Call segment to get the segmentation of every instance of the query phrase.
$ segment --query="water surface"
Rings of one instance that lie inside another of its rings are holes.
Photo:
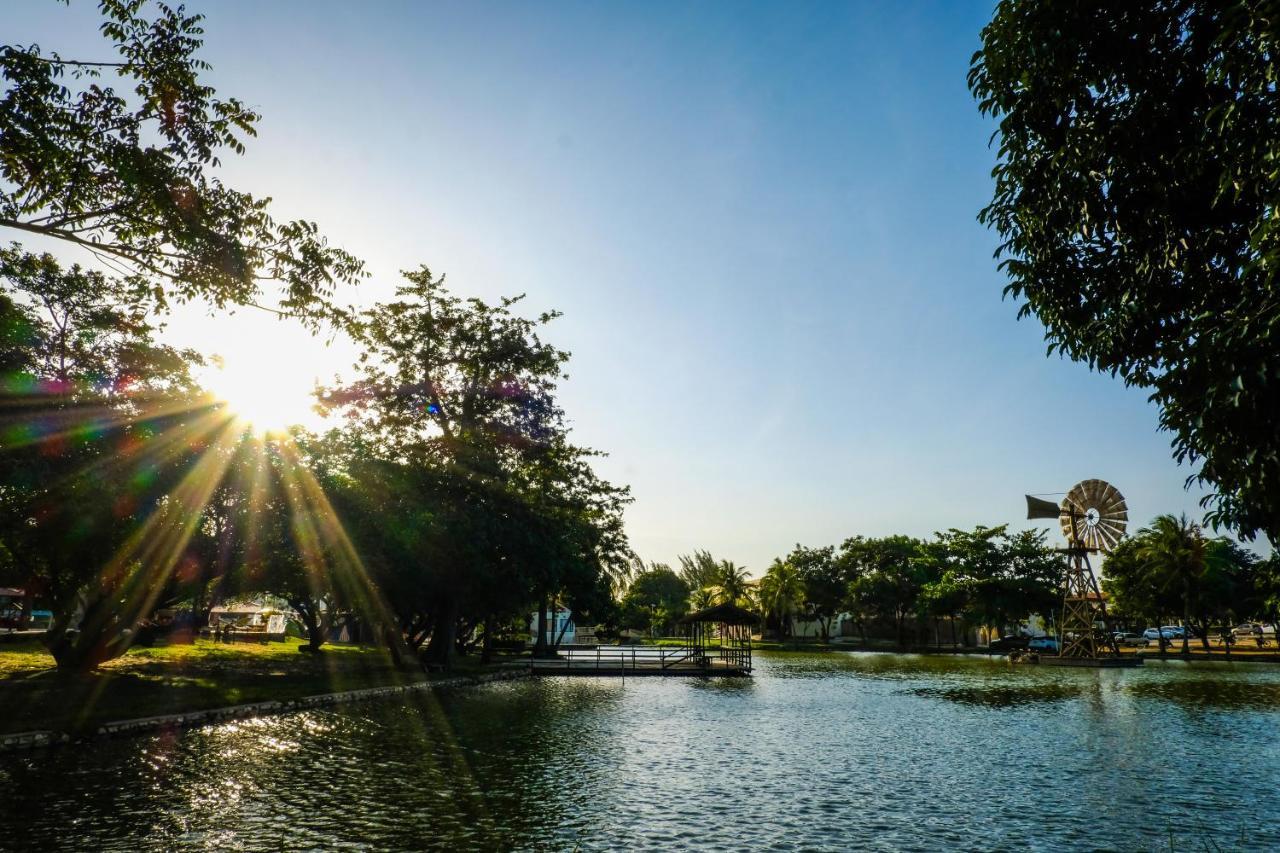
[[[59,750],[0,756],[0,849],[170,850],[421,849],[427,847],[553,849],[665,848],[804,849],[1280,849],[1280,669],[1257,665],[1157,663],[1126,672],[1020,667],[981,658],[834,653],[757,656],[757,676],[749,680],[545,678],[375,702]]]

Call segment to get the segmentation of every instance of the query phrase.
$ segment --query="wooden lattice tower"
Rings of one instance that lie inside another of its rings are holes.
[[[1099,650],[1095,624],[1102,621],[1107,652],[1119,654],[1107,616],[1105,603],[1088,558],[1089,550],[1079,542],[1065,550],[1067,562],[1063,609],[1060,630],[1062,644],[1059,657],[1097,658]]]
[[[1080,482],[1068,492],[1061,506],[1028,496],[1028,518],[1058,517],[1069,546],[1063,550],[1066,564],[1062,618],[1059,627],[1061,642],[1059,658],[1098,659],[1100,650],[1105,654],[1120,655],[1107,616],[1105,602],[1089,559],[1089,553],[1109,552],[1123,536],[1127,522],[1127,509],[1123,496],[1114,487],[1102,480],[1092,479]],[[1101,644],[1096,626],[1100,621],[1103,625]]]

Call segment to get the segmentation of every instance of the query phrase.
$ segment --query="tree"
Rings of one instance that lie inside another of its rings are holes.
[[[968,81],[984,113],[998,118],[999,151],[993,200],[979,218],[998,232],[1000,265],[1010,278],[1004,293],[1022,301],[1019,316],[1034,314],[1045,326],[1050,350],[1150,390],[1179,461],[1202,465],[1190,479],[1211,485],[1207,519],[1251,538],[1259,531],[1280,542],[1280,312],[1280,227],[1274,214],[1280,194],[1280,113],[1274,105],[1279,39],[1274,4],[1267,0],[1215,3],[1193,0],[1060,3],[1003,0],[982,35],[982,48],[974,55]]]
[[[729,560],[722,560],[717,566],[713,586],[719,603],[723,603],[739,605],[747,600],[749,587],[751,582],[745,567],[738,566]]]
[[[1010,535],[1005,524],[994,527],[979,526],[972,531],[953,529],[939,534],[929,549],[937,561],[938,580],[930,598],[936,605],[943,601],[959,604],[962,617],[970,626],[995,626],[1002,630],[1037,613],[1050,613],[1060,604],[1062,559],[1046,545],[1044,531],[1025,531]]]
[[[1280,551],[1273,551],[1269,558],[1256,565],[1254,598],[1258,617],[1275,626],[1280,626]]]
[[[1254,554],[1226,538],[1216,537],[1205,542],[1205,569],[1201,576],[1197,607],[1194,612],[1192,624],[1205,650],[1209,650],[1209,631],[1215,626],[1223,632],[1229,632],[1236,621],[1261,614],[1262,604],[1257,595],[1257,574],[1260,561]]]
[[[71,60],[33,44],[0,46],[0,73],[6,84],[0,103],[0,228],[56,239],[86,249],[106,264],[145,284],[160,306],[170,299],[204,298],[218,306],[259,304],[264,280],[279,285],[272,308],[308,318],[345,319],[345,313],[330,303],[335,284],[355,282],[363,274],[360,261],[329,245],[310,221],[276,222],[268,212],[268,201],[229,188],[213,175],[223,152],[244,153],[243,137],[253,136],[259,116],[235,98],[221,99],[200,78],[210,67],[196,55],[202,44],[201,16],[161,5],[153,21],[139,15],[140,1],[101,0],[102,32],[119,56],[117,61]],[[124,90],[108,85],[114,76]]]
[[[920,541],[910,537],[898,535],[877,539],[853,538],[844,544],[846,562],[855,567],[854,580],[849,584],[848,601],[851,610],[875,618],[890,620],[894,626],[898,646],[906,646],[905,628],[907,620],[916,614],[918,602],[925,580],[922,571]]]
[[[844,603],[848,585],[848,578],[841,563],[836,559],[834,547],[806,548],[798,544],[784,560],[795,568],[803,587],[803,605],[808,615],[819,622],[824,642],[829,640],[831,622],[840,611]]]
[[[678,559],[680,566],[679,572],[682,578],[692,591],[712,587],[717,584],[719,568],[719,563],[707,550],[696,550],[692,555],[680,555]]]
[[[795,615],[805,600],[806,590],[802,574],[795,564],[779,559],[775,559],[759,582],[757,589],[760,604],[765,613],[766,619],[773,619],[779,626],[781,636],[785,638],[792,635]]]
[[[1182,622],[1185,628],[1182,639],[1182,650],[1185,655],[1189,652],[1189,634],[1193,621],[1192,615],[1198,607],[1199,586],[1206,567],[1205,541],[1199,526],[1188,521],[1185,516],[1162,515],[1153,521],[1151,526],[1140,530],[1137,536],[1139,542],[1138,553],[1153,570],[1158,583],[1164,592],[1174,594],[1180,602]]]
[[[1257,616],[1265,607],[1257,584],[1266,567],[1252,554],[1226,538],[1205,538],[1201,529],[1183,517],[1163,515],[1122,543],[1108,556],[1103,584],[1118,612],[1147,619],[1156,625],[1164,625],[1176,615],[1184,626],[1183,653],[1189,650],[1189,633],[1196,633],[1207,651],[1210,627],[1227,628],[1230,621]],[[1162,633],[1159,641],[1162,653],[1167,642]]]
[[[126,650],[140,621],[150,614],[188,556],[192,539],[200,533],[201,509],[226,466],[234,435],[228,428],[229,416],[201,396],[189,372],[197,355],[156,343],[140,294],[129,282],[74,266],[65,270],[51,256],[0,250],[0,273],[14,298],[6,297],[11,361],[20,371],[9,377],[3,401],[6,432],[0,478],[0,536],[54,607],[55,620],[45,639],[61,669],[91,669]]]
[[[686,582],[666,564],[651,563],[649,569],[636,574],[620,603],[622,623],[624,627],[640,628],[651,633],[668,633],[676,618],[683,614],[685,602],[690,592]]]
[[[358,319],[358,340],[363,348],[353,381],[324,393],[323,402],[343,415],[348,442],[360,451],[348,454],[353,470],[374,474],[367,488],[384,501],[396,493],[368,463],[372,459],[401,470],[393,479],[411,483],[414,499],[396,507],[417,534],[397,546],[401,557],[384,562],[394,576],[402,626],[411,640],[426,638],[428,661],[448,667],[462,626],[477,620],[488,621],[512,607],[515,596],[527,595],[538,604],[537,654],[548,654],[546,612],[569,585],[581,595],[594,588],[594,574],[619,582],[630,559],[621,517],[629,493],[597,477],[590,465],[598,453],[571,445],[554,393],[569,354],[541,341],[538,332],[558,315],[549,312],[530,319],[513,312],[521,297],[502,299],[497,305],[456,297],[425,267],[406,273],[394,300],[363,312]]]
[[[1177,602],[1159,579],[1151,562],[1143,552],[1141,541],[1135,537],[1129,537],[1121,540],[1107,556],[1101,587],[1108,600],[1108,608],[1111,614],[1129,619],[1134,619],[1157,626],[1166,624],[1168,616],[1179,609]],[[1165,650],[1166,640],[1162,633],[1158,641],[1161,653]]]
[[[694,612],[709,608],[714,606],[716,597],[713,589],[708,586],[703,586],[692,590],[689,595],[688,602],[688,607],[690,611]]]

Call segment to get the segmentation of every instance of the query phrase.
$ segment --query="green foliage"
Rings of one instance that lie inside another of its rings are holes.
[[[779,624],[783,638],[791,635],[795,616],[805,602],[806,588],[803,576],[797,565],[787,560],[775,559],[759,582],[757,590],[760,605],[767,617]]]
[[[946,619],[974,627],[1011,625],[1035,613],[1050,613],[1058,601],[1062,560],[1045,544],[1043,532],[1008,533],[1006,526],[940,532],[933,541],[922,541],[902,535],[879,538],[851,537],[837,551],[831,548],[809,549],[798,547],[789,557],[804,580],[806,609],[817,618],[822,618],[822,606],[831,607],[832,615],[842,610],[848,613],[865,634],[868,621],[892,623],[899,645],[905,645],[909,628],[918,636],[922,621]],[[845,585],[832,604],[837,583]]]
[[[1008,533],[1006,524],[996,527],[978,527],[972,532],[953,529],[939,535],[929,548],[937,578],[925,592],[930,608],[934,614],[960,617],[969,625],[1003,627],[1014,624],[1035,613],[1048,614],[1060,606],[1062,559],[1046,545],[1044,531],[1026,531],[1016,534]]]
[[[1020,316],[1035,314],[1045,325],[1049,349],[1122,377],[1127,383],[1150,389],[1179,461],[1202,464],[1197,477],[1217,490],[1206,501],[1208,520],[1252,537],[1258,530],[1280,542],[1280,292],[1276,279],[1280,242],[1275,211],[1280,194],[1280,113],[1275,106],[1278,36],[1276,6],[1266,0],[1218,3],[1189,0],[1063,3],[1004,0],[983,32],[982,47],[974,56],[968,82],[983,112],[1000,120],[994,198],[980,218],[1000,234],[1000,265],[1010,278],[1005,293],[1022,301]]]
[[[1252,554],[1226,538],[1205,538],[1200,527],[1184,518],[1165,514],[1118,545],[1106,560],[1103,586],[1119,614],[1147,621],[1157,626],[1176,620],[1194,631],[1206,645],[1209,631],[1214,627],[1223,628],[1243,619],[1268,615],[1262,581],[1266,567]],[[1189,637],[1183,640],[1184,651],[1188,648]]]
[[[358,316],[358,339],[363,348],[354,381],[325,393],[324,403],[343,416],[343,452],[353,496],[347,505],[367,520],[360,546],[379,567],[410,640],[430,636],[429,655],[446,663],[456,626],[468,620],[510,616],[534,602],[560,597],[604,612],[599,596],[601,579],[617,587],[629,571],[630,554],[621,518],[629,493],[598,478],[590,465],[599,454],[570,444],[554,393],[569,354],[541,341],[539,331],[557,316],[551,312],[529,320],[512,311],[521,298],[504,298],[496,305],[454,296],[425,267],[408,273],[393,302],[376,306]],[[382,542],[388,519],[402,533]]]
[[[3,443],[0,450],[0,539],[40,594],[54,604],[59,617],[48,636],[54,655],[71,667],[92,666],[127,649],[128,633],[170,587],[183,555],[165,547],[183,527],[182,502],[189,493],[180,488],[225,423],[198,394],[188,368],[198,360],[194,354],[157,344],[136,290],[125,282],[76,267],[64,270],[49,255],[35,256],[12,249],[0,251],[0,273],[10,294],[4,304],[6,328],[12,329],[9,371],[3,378]],[[69,619],[77,606],[85,613],[77,636],[68,635]]]
[[[679,573],[691,590],[696,590],[716,586],[719,569],[719,563],[707,550],[696,550],[692,555],[680,555],[678,558],[680,565]]]
[[[620,623],[624,627],[646,630],[655,635],[668,633],[674,628],[675,620],[685,613],[685,602],[691,592],[684,579],[667,565],[654,563],[646,570],[636,574],[620,603]]]
[[[33,44],[0,46],[0,73],[6,84],[0,103],[0,228],[57,239],[87,249],[104,262],[129,271],[145,282],[155,300],[203,298],[218,306],[255,304],[263,297],[262,281],[276,285],[270,296],[279,310],[310,318],[344,319],[346,314],[331,303],[335,284],[352,282],[362,276],[361,262],[330,245],[308,221],[276,222],[268,212],[268,201],[227,187],[213,175],[223,152],[244,153],[243,138],[254,135],[258,116],[236,98],[222,99],[200,78],[210,67],[196,55],[202,44],[201,16],[161,5],[151,21],[139,14],[140,2],[101,0],[102,33],[119,57],[114,61],[71,60]]]
[[[550,312],[529,320],[511,311],[522,297],[503,298],[497,306],[455,296],[425,267],[403,273],[407,282],[396,289],[396,300],[378,305],[358,316],[357,342],[362,346],[355,381],[326,393],[325,403],[340,410],[351,430],[377,436],[379,444],[424,464],[455,465],[460,476],[501,479],[544,451],[563,431],[563,415],[553,396],[569,354],[542,342],[538,332],[559,315]]]
[[[834,547],[807,548],[798,544],[783,561],[794,567],[803,588],[802,608],[806,615],[820,622],[823,639],[829,639],[831,621],[841,610],[846,597],[849,577],[845,566],[837,560]]]
[[[1280,625],[1280,551],[1274,551],[1267,560],[1259,562],[1256,566],[1254,598],[1257,615],[1272,625]]]
[[[741,606],[749,603],[749,595],[751,582],[746,569],[728,560],[722,560],[718,565],[713,580],[712,588],[715,592],[717,603],[727,603]]]
[[[847,602],[858,617],[891,620],[895,626],[898,644],[905,644],[906,621],[915,613],[923,587],[928,579],[921,557],[922,542],[907,536],[891,536],[880,539],[853,538],[844,542],[842,560],[850,569],[853,579],[849,584]]]

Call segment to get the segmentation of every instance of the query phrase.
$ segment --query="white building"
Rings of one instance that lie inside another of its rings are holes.
[[[573,621],[571,611],[566,608],[561,607],[553,611],[548,611],[546,619],[547,631],[546,644],[573,644],[576,640],[576,627]],[[538,612],[531,614],[529,631],[532,642],[536,644],[538,631]]]

